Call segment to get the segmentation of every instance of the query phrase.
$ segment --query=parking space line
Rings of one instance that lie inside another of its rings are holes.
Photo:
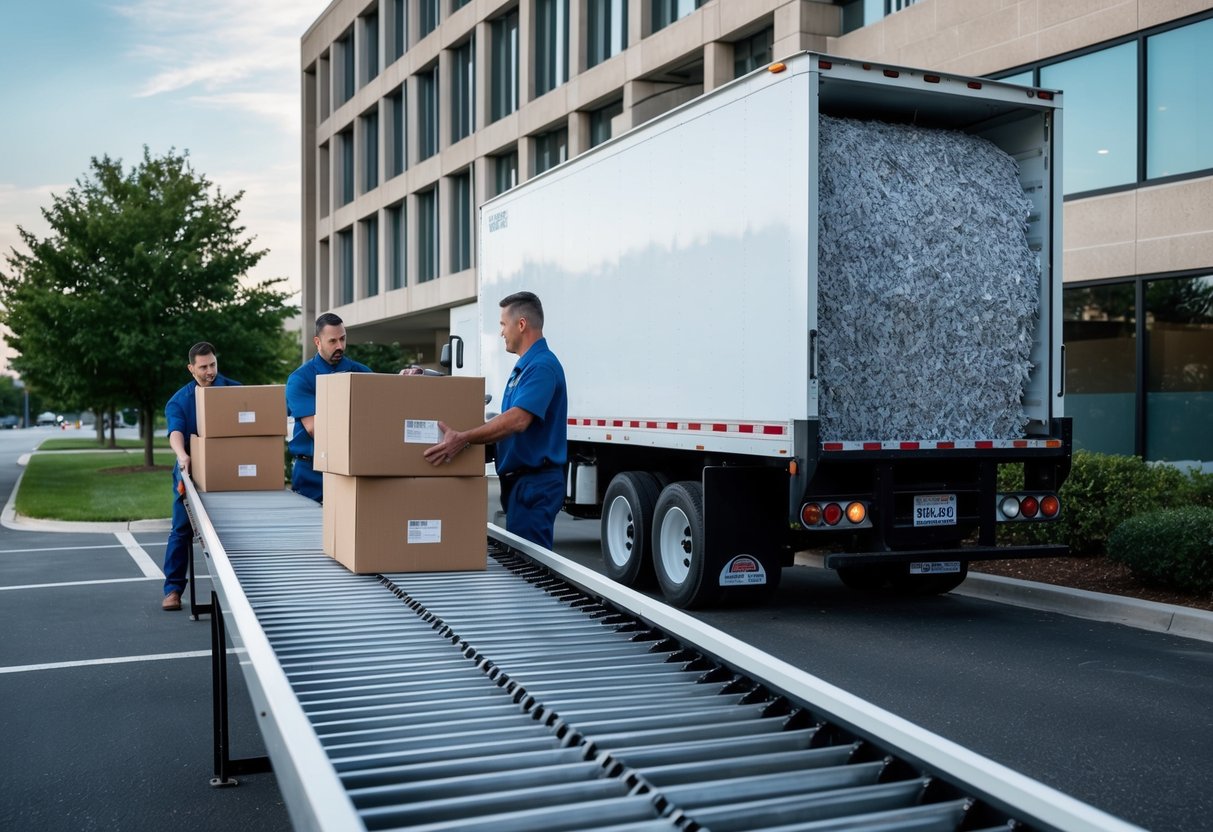
[[[176,653],[156,654],[137,656],[131,656],[50,663],[0,667],[0,674],[25,672],[54,669],[71,668],[102,665],[201,657],[210,656],[211,650],[199,650]]]
[[[164,578],[164,574],[130,532],[115,532],[115,536],[135,561],[145,576],[149,578]]]
[[[0,550],[0,555],[10,554],[61,551],[78,551],[100,549],[127,548],[121,544],[104,544],[106,545],[82,546],[56,547],[44,547],[20,549],[10,549]]]
[[[13,590],[34,589],[91,585],[160,580],[155,576],[147,576],[149,577],[102,579],[68,582],[5,586],[0,586],[0,591]],[[202,575],[198,578],[209,576]]]

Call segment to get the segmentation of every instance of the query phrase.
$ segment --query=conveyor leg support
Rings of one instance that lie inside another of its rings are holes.
[[[262,773],[272,771],[268,755],[234,760],[230,757],[226,643],[226,635],[222,611],[216,593],[212,591],[209,612],[211,616],[213,732],[214,746],[214,775],[209,782],[212,787],[227,787],[239,785],[234,775]]]
[[[211,604],[198,604],[196,600],[196,594],[195,590],[196,584],[194,554],[194,543],[191,539],[189,550],[188,564],[189,578],[190,608],[190,620],[197,621],[201,615],[211,614],[213,607]]]

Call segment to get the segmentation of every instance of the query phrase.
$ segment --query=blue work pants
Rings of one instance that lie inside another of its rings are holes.
[[[549,550],[553,548],[554,521],[562,506],[564,497],[564,475],[562,467],[553,467],[542,471],[500,476],[503,509],[506,513],[506,530]]]

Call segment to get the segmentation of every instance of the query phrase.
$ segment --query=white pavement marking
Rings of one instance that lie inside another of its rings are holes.
[[[159,580],[156,576],[146,577],[90,580],[70,582],[4,586],[0,586],[0,591],[77,586],[120,583]]]
[[[164,574],[130,532],[116,532],[115,536],[135,561],[145,577],[151,577],[165,578]]]
[[[82,546],[58,547],[44,547],[20,549],[0,550],[0,555],[8,554],[29,553],[60,551],[70,551],[100,549],[127,548],[121,544],[104,544],[106,545]]]
[[[188,658],[197,658],[211,655],[211,650],[198,650],[185,652],[108,658],[3,667],[0,667],[0,674],[9,673],[17,673],[44,670],[70,668],[101,665]]]

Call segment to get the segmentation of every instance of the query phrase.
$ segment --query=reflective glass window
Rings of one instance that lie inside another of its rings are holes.
[[[493,157],[493,184],[494,188],[493,195],[502,193],[517,185],[518,179],[518,152],[514,151]]]
[[[362,222],[363,230],[363,270],[362,283],[365,289],[365,297],[373,297],[379,293],[378,223],[377,217],[371,216]]]
[[[608,105],[590,112],[590,147],[596,146],[612,137],[612,120],[623,113],[623,100],[618,100]]]
[[[734,44],[734,77],[740,77],[762,66],[766,66],[772,61],[773,27],[768,27],[755,34]]]
[[[536,0],[534,41],[535,47],[534,73],[535,79],[535,93],[537,97],[565,83],[568,78],[568,0]]]
[[[1148,38],[1146,42],[1147,57],[1146,94],[1146,178],[1156,178],[1213,168],[1213,19],[1209,19]]]
[[[418,282],[425,282],[438,278],[438,257],[439,233],[437,188],[417,193],[418,233]]]
[[[1105,453],[1132,455],[1135,451],[1136,396],[1136,316],[1133,283],[1068,289],[1063,294],[1064,317],[1063,328],[1066,351],[1066,414],[1073,418],[1074,447]]]
[[[519,73],[519,17],[516,9],[491,23],[492,41],[491,47],[490,98],[490,118],[494,121],[517,110],[518,106]]]
[[[567,159],[567,128],[562,128],[538,135],[534,138],[535,159],[535,174],[542,173]]]
[[[338,306],[354,302],[354,242],[352,229],[347,228],[338,232],[337,236],[338,250]]]
[[[453,50],[453,75],[451,140],[456,142],[470,135],[475,129],[475,121],[474,40],[470,40]]]
[[[586,12],[587,18],[587,44],[586,67],[592,67],[621,52],[626,47],[627,35],[627,0],[587,0]]]
[[[451,259],[451,271],[455,272],[470,268],[472,263],[474,208],[473,207],[471,170],[451,177]]]
[[[419,159],[424,160],[438,152],[439,142],[439,80],[438,76],[439,68],[436,63],[428,70],[422,71],[418,76],[418,151]]]
[[[387,228],[388,290],[404,288],[406,284],[406,211],[402,202],[386,208],[385,215]]]
[[[1146,286],[1146,330],[1148,365],[1146,381],[1146,458],[1157,460],[1213,460],[1213,359],[1213,275],[1150,281]]]
[[[1127,43],[1041,69],[1041,86],[1063,91],[1064,114],[1063,192],[1069,194],[1133,183],[1137,180],[1137,98],[1133,91],[1137,88],[1137,43]]]

